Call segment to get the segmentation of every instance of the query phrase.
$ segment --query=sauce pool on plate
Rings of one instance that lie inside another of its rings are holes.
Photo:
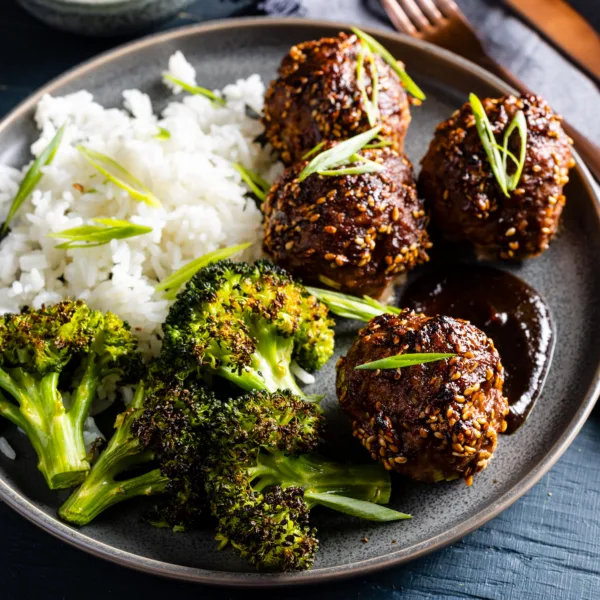
[[[498,269],[474,265],[463,265],[435,269],[419,278],[403,290],[400,305],[429,315],[442,314],[467,320],[483,330],[493,341],[500,354],[505,370],[504,392],[510,404],[507,433],[512,433],[523,423],[541,392],[551,361],[555,338],[553,325],[549,307],[537,291],[516,276]]]

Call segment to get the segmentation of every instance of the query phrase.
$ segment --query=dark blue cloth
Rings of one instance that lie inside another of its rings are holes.
[[[569,450],[535,488],[498,517],[455,545],[405,566],[368,577],[328,586],[261,592],[226,591],[158,579],[109,564],[70,547],[31,525],[0,502],[0,599],[119,599],[176,597],[212,600],[264,598],[309,598],[316,600],[366,599],[371,600],[484,598],[498,600],[598,600],[600,594],[600,411],[596,409]],[[503,10],[501,3],[490,0],[458,0],[463,9],[482,34],[489,51],[512,70],[599,143],[600,130],[598,89],[530,30]],[[53,31],[32,19],[10,0],[0,2],[0,117],[39,86],[74,65],[125,40],[88,39]],[[201,0],[163,28],[224,16],[256,14],[295,14],[389,27],[378,11],[374,0],[243,0]],[[600,26],[600,2],[596,0],[572,0],[594,25]]]

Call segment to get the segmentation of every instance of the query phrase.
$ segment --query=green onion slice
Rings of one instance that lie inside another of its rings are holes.
[[[0,239],[8,232],[9,224],[17,212],[33,191],[43,176],[42,168],[51,164],[54,158],[62,140],[66,126],[62,125],[58,130],[48,145],[35,160],[25,175],[9,210],[7,217],[0,230]]]
[[[527,138],[528,132],[526,119],[523,111],[519,110],[515,115],[509,126],[504,133],[503,154],[503,166],[506,176],[507,187],[510,191],[515,190],[521,177],[525,162],[527,146]],[[512,133],[517,128],[521,142],[518,160],[516,160],[513,154],[509,152],[508,147],[509,140]],[[507,155],[516,163],[516,170],[512,175],[508,175],[507,166]]]
[[[233,163],[233,167],[237,170],[246,184],[258,199],[263,203],[266,198],[266,196],[270,188],[270,186],[259,174],[248,169],[238,163]]]
[[[471,93],[469,97],[469,100],[475,120],[476,128],[489,161],[493,172],[500,187],[505,196],[509,196],[507,188],[506,176],[501,155],[497,147],[496,139],[489,120],[481,102],[476,95]]]
[[[63,239],[69,240],[56,246],[56,248],[63,249],[88,248],[96,247],[104,245],[115,239],[125,239],[149,233],[153,228],[134,224],[123,220],[104,218],[93,219],[99,226],[88,225],[77,227],[61,231],[56,233],[48,234],[48,237]]]
[[[164,141],[170,139],[171,135],[170,131],[165,128],[161,127],[157,128],[159,129],[158,133],[153,136],[156,139],[160,141]]]
[[[364,146],[364,149],[376,149],[381,148],[393,146],[393,142],[391,140],[387,140],[378,136],[374,141]]]
[[[193,95],[201,95],[211,100],[212,102],[221,106],[225,106],[226,102],[224,98],[218,96],[208,89],[200,86],[190,85],[168,73],[163,73],[163,80],[167,80],[174,84],[179,86],[187,92]]]
[[[356,370],[367,370],[390,369],[394,369],[443,360],[455,356],[453,353],[405,353],[366,363],[355,367]]]
[[[372,521],[381,522],[386,522],[412,518],[411,515],[405,514],[375,503],[339,495],[332,493],[319,493],[308,490],[305,490],[304,497],[311,504],[318,504],[349,515]]]
[[[405,87],[406,91],[415,97],[421,100],[425,100],[426,96],[423,92],[406,72],[398,63],[391,53],[374,38],[368,34],[353,26],[352,30],[354,34],[367,44],[371,51],[380,56],[396,73]]]
[[[361,39],[360,50],[357,60],[356,73],[357,83],[365,109],[369,123],[371,127],[375,126],[379,118],[378,101],[378,75],[377,68],[372,51]],[[372,90],[372,97],[369,98],[366,87],[365,80],[365,71],[364,67],[365,59],[365,55],[371,66]]]
[[[360,320],[367,322],[377,316],[388,313],[393,314],[399,314],[402,309],[392,306],[386,306],[374,299],[367,296],[360,298],[333,291],[311,287],[306,287],[308,292],[327,305],[331,312],[341,317]]]
[[[164,297],[170,300],[174,300],[182,285],[186,283],[194,276],[196,272],[210,264],[217,261],[227,259],[251,246],[251,242],[226,248],[219,249],[204,255],[192,261],[172,274],[161,282],[155,287],[156,291],[165,291]]]
[[[383,169],[382,165],[369,161],[356,154],[377,135],[381,129],[380,125],[337,144],[333,147],[318,154],[307,164],[298,177],[298,182],[302,181],[312,174],[316,173],[322,175],[334,175],[345,174],[334,170],[338,167],[346,166],[351,162],[358,160],[361,161],[352,174],[359,174]]]
[[[516,188],[521,177],[525,162],[527,145],[527,124],[523,111],[518,111],[504,132],[502,145],[498,144],[488,117],[480,100],[475,94],[471,93],[469,97],[469,101],[475,120],[476,128],[494,175],[503,193],[506,197],[510,196],[509,192]],[[518,158],[507,149],[511,134],[516,129],[519,133],[521,144]],[[508,157],[512,160],[516,167],[515,171],[512,175],[508,175]]]
[[[91,165],[117,186],[129,193],[131,197],[138,201],[143,202],[153,207],[159,208],[162,206],[160,200],[141,182],[114,160],[106,155],[78,144],[77,149]]]
[[[303,160],[306,160],[312,156],[316,153],[324,146],[325,142],[326,141],[321,141],[321,142],[315,145],[312,149],[305,153],[302,157]]]

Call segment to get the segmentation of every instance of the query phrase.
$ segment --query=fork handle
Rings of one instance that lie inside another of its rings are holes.
[[[575,148],[597,181],[600,181],[600,148],[583,135],[575,128],[567,122],[563,120],[562,125],[564,130],[573,140]],[[480,54],[476,58],[471,57],[472,60],[487,70],[493,73],[523,94],[528,93],[532,93],[525,84],[506,69],[487,56]]]

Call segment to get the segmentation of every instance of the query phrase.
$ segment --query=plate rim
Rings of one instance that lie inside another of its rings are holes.
[[[459,540],[501,513],[532,488],[553,466],[576,437],[592,410],[600,393],[600,360],[593,380],[578,409],[561,435],[549,450],[521,480],[505,492],[485,513],[481,511],[465,521],[437,535],[398,551],[348,564],[284,574],[220,571],[184,566],[144,557],[97,540],[45,513],[0,478],[0,499],[22,516],[53,536],[92,555],[138,571],[178,580],[228,587],[260,588],[325,583],[361,576],[412,561]],[[224,29],[246,29],[258,26],[276,29],[289,25],[306,28],[325,27],[349,30],[352,24],[346,22],[298,18],[243,17],[217,20],[183,27],[151,35],[117,46],[68,70],[40,88],[18,104],[0,122],[0,137],[8,127],[22,118],[38,103],[41,97],[115,59],[154,45]],[[515,93],[514,89],[495,76],[468,60],[429,43],[398,33],[372,27],[362,28],[378,38],[402,43],[466,69],[482,80],[507,93]],[[594,206],[600,222],[600,200],[589,171],[575,151],[576,165],[589,196],[595,199]]]

